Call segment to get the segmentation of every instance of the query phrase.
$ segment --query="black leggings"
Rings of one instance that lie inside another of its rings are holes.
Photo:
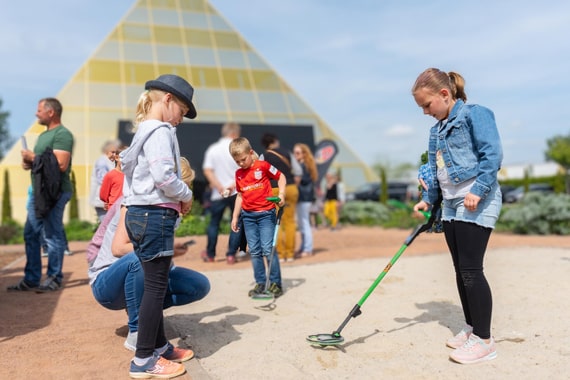
[[[456,276],[456,282],[466,322],[473,327],[473,333],[483,339],[490,339],[490,332],[492,308],[492,297],[491,290],[483,272],[483,262],[487,245],[492,229],[479,226],[473,223],[453,221],[442,223],[447,244],[451,253]]]
[[[163,320],[163,308],[164,300],[168,285],[168,280],[170,265],[172,260],[172,256],[166,257],[159,257],[146,262],[141,262],[144,273],[144,291],[139,310],[138,332],[136,356],[140,358],[150,357],[156,348],[164,347],[168,342],[165,335]]]

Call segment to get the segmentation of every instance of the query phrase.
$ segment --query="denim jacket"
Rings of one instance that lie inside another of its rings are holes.
[[[476,178],[470,193],[485,199],[497,181],[497,174],[501,166],[503,154],[500,139],[493,112],[487,108],[479,105],[467,105],[459,98],[451,111],[445,125],[439,122],[431,128],[428,149],[429,164],[435,179],[437,170],[436,165],[436,151],[440,149],[450,180],[455,184],[460,184],[469,179]],[[438,199],[439,183],[435,180],[435,186],[428,190],[428,201],[431,205]]]

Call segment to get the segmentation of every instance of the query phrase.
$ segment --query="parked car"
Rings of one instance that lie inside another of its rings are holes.
[[[502,202],[505,203],[506,203],[506,195],[517,188],[517,186],[511,185],[500,185],[500,189],[502,194]]]
[[[505,203],[513,203],[517,202],[521,200],[525,193],[524,186],[520,186],[513,190],[508,192],[503,196]],[[530,184],[528,190],[530,192],[553,193],[554,191],[553,187],[549,184],[543,183],[537,183],[535,184]]]
[[[379,182],[369,182],[361,186],[351,193],[347,193],[347,200],[379,201],[380,199],[381,187]],[[409,183],[405,182],[388,182],[388,199],[395,199],[401,201],[405,201],[409,198],[408,191]]]

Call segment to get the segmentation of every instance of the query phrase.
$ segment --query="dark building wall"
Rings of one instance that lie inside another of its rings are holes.
[[[181,155],[188,159],[192,167],[196,172],[196,177],[194,184],[195,199],[201,202],[207,184],[202,171],[202,163],[206,149],[221,137],[221,129],[224,123],[215,123],[194,122],[180,124],[177,128],[177,135],[179,142]],[[305,143],[314,151],[315,144],[314,139],[313,127],[308,125],[303,126],[295,125],[255,124],[246,124],[240,123],[243,137],[248,138],[254,150],[260,155],[264,150],[261,144],[261,137],[268,132],[275,134],[279,138],[281,147],[291,150],[295,143]],[[119,121],[118,137],[124,145],[129,145],[134,135],[131,121]]]

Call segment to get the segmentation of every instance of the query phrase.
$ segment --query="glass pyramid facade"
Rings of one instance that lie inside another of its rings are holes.
[[[340,148],[332,167],[340,169],[346,186],[374,180],[376,176],[239,34],[206,0],[138,0],[116,27],[56,96],[64,104],[63,124],[72,131],[76,140],[73,157],[73,169],[76,179],[80,218],[84,220],[94,220],[94,212],[88,201],[90,184],[91,166],[101,153],[100,149],[105,141],[116,138],[118,121],[132,119],[137,101],[146,81],[166,73],[177,74],[186,78],[195,88],[195,104],[198,111],[197,121],[222,123],[228,121],[253,124],[313,125],[315,143],[326,138],[334,140]],[[0,165],[10,171],[12,201],[13,215],[16,220],[25,220],[25,206],[29,176],[23,174],[20,164],[20,144],[16,143]],[[43,127],[34,124],[25,134],[31,148]]]

